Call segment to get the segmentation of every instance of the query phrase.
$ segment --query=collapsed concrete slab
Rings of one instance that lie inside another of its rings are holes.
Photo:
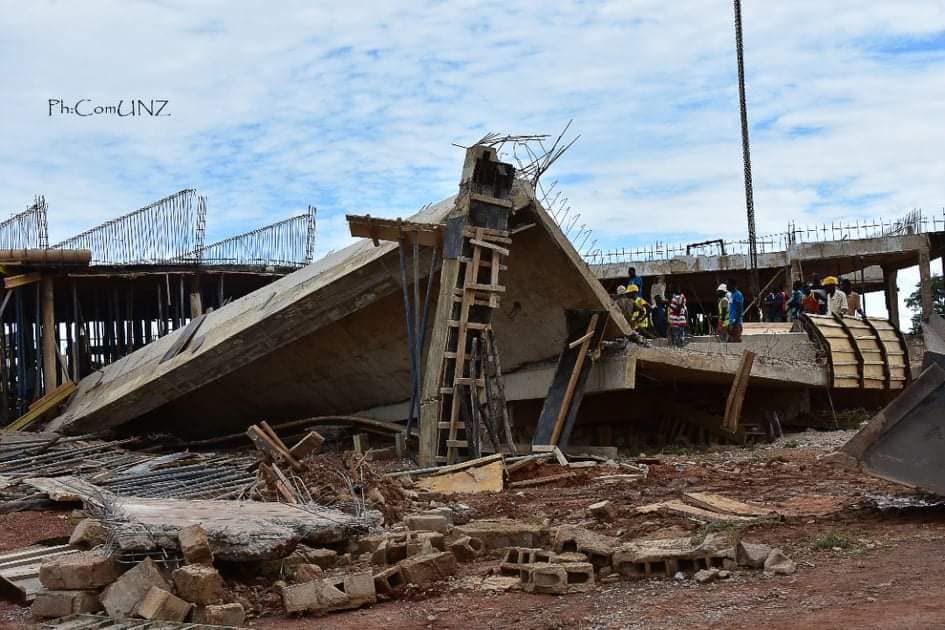
[[[410,353],[406,333],[398,244],[365,239],[192,322],[189,326],[152,343],[83,380],[64,414],[54,421],[50,428],[72,434],[133,424],[128,428],[157,427],[181,434],[206,435],[243,428],[265,416],[269,421],[345,413],[406,401],[411,395]],[[509,254],[503,277],[504,293],[491,321],[500,348],[504,375],[529,364],[555,357],[567,338],[563,308],[607,310],[611,334],[627,333],[627,323],[526,182],[517,182],[509,202]],[[456,206],[456,198],[447,199],[409,218],[414,223],[444,224]],[[422,283],[431,270],[432,247],[422,248],[416,280]],[[438,281],[432,283],[430,313],[436,313],[441,295]],[[429,337],[437,318],[431,317],[424,334]],[[432,265],[436,280],[444,263]]]

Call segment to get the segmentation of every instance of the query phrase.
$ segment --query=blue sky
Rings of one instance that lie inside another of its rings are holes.
[[[553,168],[546,181],[557,180],[601,248],[743,236],[745,228],[731,1],[704,0],[553,3],[460,1],[416,3],[88,2],[3,1],[0,18],[0,196],[4,214],[20,210],[39,192],[50,203],[50,232],[54,241],[188,186],[209,196],[208,238],[218,238],[298,213],[311,203],[319,208],[318,256],[347,243],[345,212],[400,216],[455,192],[463,152],[450,143],[469,144],[487,132],[557,133],[570,118],[581,139]],[[849,218],[897,216],[917,207],[941,214],[945,192],[945,2],[916,0],[862,3],[847,0],[775,2],[743,2],[756,209],[760,233],[783,230],[791,219],[801,224]],[[170,99],[168,118],[48,116],[49,98],[110,104],[122,99]]]

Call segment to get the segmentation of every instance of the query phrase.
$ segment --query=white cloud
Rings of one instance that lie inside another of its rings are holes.
[[[563,189],[602,247],[632,244],[639,234],[709,238],[744,235],[744,210],[731,3],[726,1],[535,3],[327,3],[171,2],[23,3],[6,0],[0,14],[0,199],[11,212],[42,191],[49,201],[52,237],[63,237],[185,187],[195,186],[210,197],[209,236],[218,237],[297,213],[310,203],[320,208],[319,254],[346,242],[344,212],[402,215],[455,192],[463,152],[449,144],[471,142],[487,131],[556,132],[571,117],[582,138],[549,175],[574,182]],[[837,1],[745,2],[746,57],[752,137],[758,231],[782,231],[791,218],[801,223],[941,208],[944,196],[945,49],[916,45],[945,31],[942,2],[872,3]],[[73,99],[169,98],[172,117],[152,119],[48,117],[47,98]]]

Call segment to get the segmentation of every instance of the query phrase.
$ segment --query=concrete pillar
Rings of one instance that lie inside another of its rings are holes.
[[[919,249],[918,256],[918,263],[920,279],[921,315],[923,321],[927,321],[933,312],[933,300],[931,280],[931,270],[930,257],[928,248]]]
[[[191,281],[190,294],[189,298],[190,306],[190,315],[191,319],[195,318],[203,313],[201,292],[200,294],[199,278],[195,277]]]
[[[44,275],[41,281],[41,301],[42,325],[41,340],[43,363],[44,390],[47,394],[57,387],[57,356],[54,302],[54,286],[52,276]]]
[[[884,267],[883,272],[885,291],[886,304],[890,322],[895,328],[900,328],[898,287],[897,284],[898,270],[894,269],[888,269]]]

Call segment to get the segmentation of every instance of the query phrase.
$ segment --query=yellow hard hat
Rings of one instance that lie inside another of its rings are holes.
[[[631,293],[635,293],[639,291],[639,286],[634,283],[635,284],[630,284],[627,288],[627,292]]]
[[[627,293],[627,287],[623,285],[619,285],[616,290],[616,294],[619,295]]]
[[[833,276],[826,276],[822,281],[822,286],[838,285],[838,281],[837,277]]]

